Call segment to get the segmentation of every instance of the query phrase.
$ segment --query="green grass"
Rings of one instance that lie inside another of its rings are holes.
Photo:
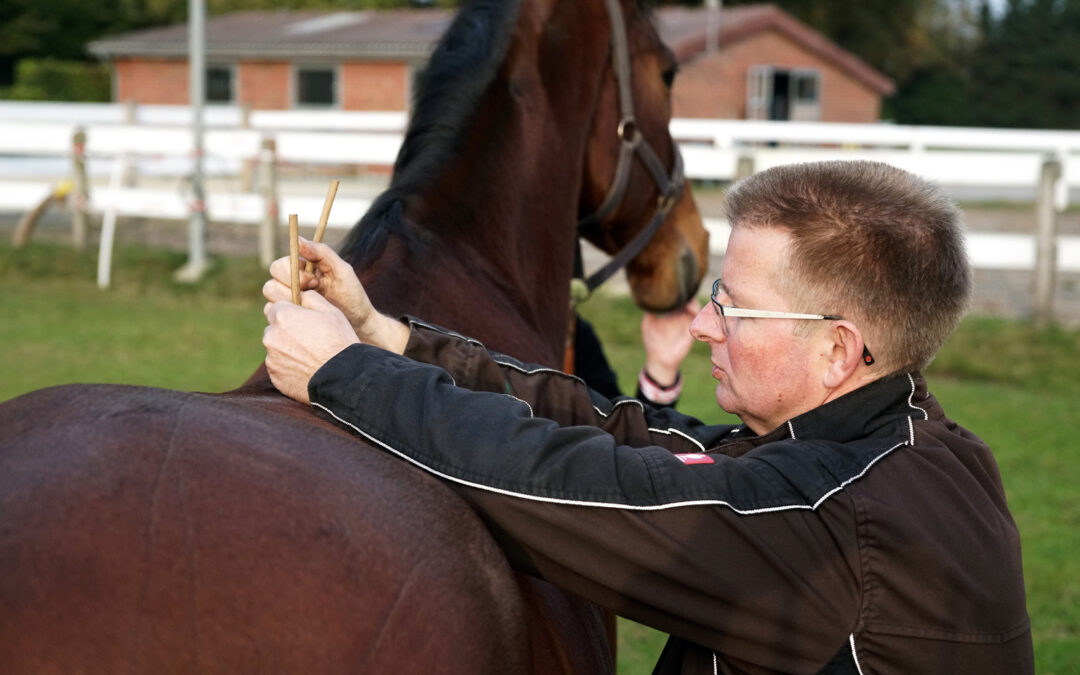
[[[216,260],[209,278],[194,286],[171,283],[171,273],[184,262],[182,254],[130,248],[116,250],[113,289],[101,292],[94,284],[94,253],[76,254],[66,246],[38,244],[16,253],[4,242],[0,244],[0,350],[0,401],[48,385],[76,382],[116,382],[220,392],[240,385],[261,361],[262,301],[259,290],[266,274],[254,261],[243,259]],[[1080,673],[1080,488],[1080,411],[1080,332],[1055,328],[1036,330],[1026,323],[974,317],[964,321],[927,373],[932,388],[952,416],[987,440],[996,451],[1011,508],[1022,532],[1029,611],[1033,622],[1037,670],[1044,675]],[[625,298],[600,294],[583,307],[583,314],[595,324],[625,390],[632,390],[640,362],[639,311]],[[711,421],[731,420],[715,407],[707,353],[699,344],[684,367],[686,383],[680,409]],[[620,622],[620,674],[649,673],[665,637],[630,621]]]
[[[96,262],[93,253],[79,254],[64,246],[34,245],[16,253],[5,243],[0,250],[0,344],[3,348],[5,366],[0,371],[0,400],[46,386],[75,382],[103,382],[148,385],[187,390],[225,391],[241,384],[261,362],[265,354],[259,341],[264,324],[260,288],[266,276],[255,260],[221,260],[199,285],[170,283],[171,273],[185,261],[179,253],[131,249],[119,250],[113,267],[113,288],[104,292],[95,286]]]

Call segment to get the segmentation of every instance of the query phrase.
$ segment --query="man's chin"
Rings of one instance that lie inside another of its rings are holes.
[[[726,388],[722,383],[718,383],[715,392],[715,397],[717,405],[726,412],[732,414],[737,414],[731,408],[729,403],[726,403],[728,397]]]

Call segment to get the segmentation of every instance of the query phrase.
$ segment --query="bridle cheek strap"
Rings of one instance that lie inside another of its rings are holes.
[[[682,191],[682,181],[673,184],[674,191],[660,196],[657,208],[647,226],[642,230],[602,267],[591,274],[584,281],[584,287],[587,292],[583,298],[578,299],[579,302],[584,300],[597,288],[636,257],[649,243],[667,217]],[[676,169],[680,174],[682,170],[681,156],[676,152]],[[572,300],[581,295],[581,289],[572,289]]]
[[[571,292],[572,302],[580,302],[639,254],[648,244],[664,221],[681,194],[685,180],[681,154],[673,141],[674,166],[669,176],[655,152],[639,132],[634,115],[631,86],[629,52],[624,19],[619,0],[605,0],[611,21],[612,33],[612,62],[618,89],[621,119],[617,131],[621,144],[618,162],[614,179],[606,197],[595,211],[578,222],[578,231],[597,225],[611,214],[624,197],[632,167],[633,158],[637,156],[654,179],[660,194],[656,210],[650,222],[605,265],[585,279],[574,279]]]

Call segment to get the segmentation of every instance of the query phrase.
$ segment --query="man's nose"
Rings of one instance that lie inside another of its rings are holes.
[[[704,342],[721,342],[726,339],[720,323],[721,319],[716,313],[710,302],[706,302],[698,312],[691,324],[690,329],[691,335],[697,340]]]

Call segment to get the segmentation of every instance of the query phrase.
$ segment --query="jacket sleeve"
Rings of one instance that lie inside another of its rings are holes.
[[[735,427],[728,425],[707,425],[674,409],[645,405],[637,399],[620,396],[610,399],[588,387],[583,379],[551,368],[522,362],[506,355],[489,352],[477,341],[410,317],[410,338],[405,351],[406,357],[445,368],[458,386],[471,390],[508,394],[527,402],[535,416],[551,419],[562,426],[589,425],[602,429],[624,443],[641,445],[654,444],[681,453],[698,453],[715,444]]]
[[[671,438],[649,432],[635,403],[635,422],[619,422],[612,433],[591,423],[620,416],[620,405],[606,417],[586,391],[572,396],[572,403],[544,404],[544,394],[517,366],[478,356],[451,364],[451,371],[356,344],[329,361],[308,384],[313,407],[369,441],[448,481],[482,516],[514,565],[633,619],[735,657],[793,672],[815,671],[830,658],[852,630],[858,606],[859,562],[850,503],[836,498],[818,510],[789,505],[784,479],[764,462],[745,461],[719,454],[696,455],[692,462],[649,440]]]

